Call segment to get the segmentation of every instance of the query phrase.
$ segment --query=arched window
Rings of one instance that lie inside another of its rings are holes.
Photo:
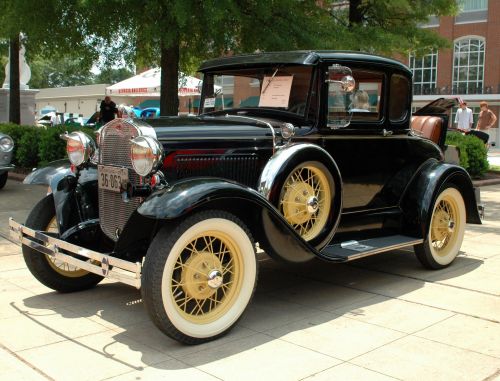
[[[485,47],[484,39],[476,37],[468,37],[456,41],[454,45],[453,81],[453,90],[454,94],[473,94],[482,93],[482,89],[484,84],[484,69]]]

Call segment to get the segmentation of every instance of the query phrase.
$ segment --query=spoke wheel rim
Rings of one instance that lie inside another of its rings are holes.
[[[208,324],[215,321],[229,311],[234,304],[241,288],[242,278],[242,255],[236,242],[229,236],[219,231],[209,231],[193,237],[190,241],[177,256],[173,269],[170,286],[170,294],[177,313],[189,322],[197,324]]]
[[[430,235],[432,248],[436,255],[443,257],[447,256],[454,247],[461,228],[461,221],[459,217],[459,209],[457,204],[453,197],[445,196],[439,201],[435,207],[431,223]]]
[[[58,259],[48,255],[46,257],[48,263],[52,269],[62,276],[74,278],[81,277],[89,273],[87,271],[75,266],[64,262]],[[45,230],[50,233],[58,233],[59,231],[55,215],[51,220],[47,226]]]
[[[284,217],[304,240],[309,241],[313,239],[319,235],[328,221],[329,213],[331,206],[331,198],[332,190],[328,178],[322,170],[314,165],[305,165],[297,168],[290,174],[284,183],[280,198],[280,210]]]

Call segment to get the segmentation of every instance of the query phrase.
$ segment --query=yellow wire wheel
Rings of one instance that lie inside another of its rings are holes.
[[[427,237],[423,244],[415,246],[415,251],[420,261],[427,267],[437,269],[442,268],[448,265],[455,259],[459,252],[464,237],[466,220],[466,213],[465,204],[462,196],[458,189],[451,187],[447,187],[441,192],[434,203],[432,216]]]
[[[222,232],[214,231],[208,231],[195,237],[177,257],[171,281],[171,295],[178,311],[189,321],[200,324],[210,323],[227,312],[235,300],[235,296],[241,287],[242,276],[241,278],[242,255],[237,245],[232,238]]]
[[[225,217],[229,213],[209,211],[199,215],[208,217],[191,224],[189,220],[184,225],[188,226],[171,247],[163,245],[163,250],[169,249],[161,280],[161,294],[163,307],[168,320],[176,329],[189,338],[211,338],[225,332],[234,324],[244,311],[253,293],[256,280],[256,259],[253,241],[239,220]],[[167,334],[173,333],[168,327]]]
[[[325,166],[318,162],[311,161],[303,163],[293,169],[283,184],[280,196],[279,205],[279,209],[285,218],[296,231],[304,240],[309,241],[313,239],[319,235],[327,224],[332,207],[331,203],[334,195],[333,178]]]
[[[79,268],[75,266],[61,261],[51,256],[46,255],[47,262],[52,269],[59,274],[66,277],[75,278],[81,277],[90,273],[85,270]],[[54,216],[50,221],[45,231],[52,233],[59,233],[56,217]]]

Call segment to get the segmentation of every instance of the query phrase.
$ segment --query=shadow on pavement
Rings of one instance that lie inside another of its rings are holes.
[[[127,365],[132,371],[142,369],[114,355],[107,345],[99,347],[64,335],[55,327],[46,326],[37,319],[37,308],[43,313],[50,311],[67,319],[85,317],[114,330],[113,340],[141,353],[142,361],[149,366],[159,369],[180,369],[184,363],[186,368],[203,365],[248,351],[298,330],[315,328],[328,329],[322,325],[334,324],[345,315],[362,316],[366,308],[387,299],[400,297],[419,289],[433,277],[435,282],[458,276],[472,271],[482,264],[481,260],[468,257],[459,257],[454,265],[438,272],[422,269],[412,252],[400,250],[361,260],[352,264],[338,265],[315,261],[299,266],[288,265],[265,259],[261,262],[259,278],[255,297],[237,326],[227,335],[219,340],[196,346],[185,346],[165,336],[151,323],[142,303],[139,290],[117,283],[104,283],[91,290],[72,294],[44,293],[23,299],[24,306],[29,308],[31,312],[23,311],[23,306],[10,305],[28,318],[61,336],[61,340],[68,340],[109,359]],[[171,362],[158,359],[158,351],[181,362]]]

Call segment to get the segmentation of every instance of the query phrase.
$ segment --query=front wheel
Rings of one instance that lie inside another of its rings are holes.
[[[98,284],[104,278],[100,276],[74,266],[63,262],[48,255],[43,254],[23,244],[22,248],[24,260],[29,270],[41,283],[50,288],[60,292],[70,292],[79,291],[91,288]],[[33,229],[57,234],[59,232],[55,214],[55,209],[53,196],[51,193],[37,203],[30,213],[26,221],[26,226]]]
[[[148,313],[157,327],[172,338],[186,344],[197,344],[212,340],[228,332],[242,315],[254,292],[257,275],[257,266],[254,242],[246,226],[235,215],[222,211],[209,210],[193,214],[185,219],[173,229],[165,227],[158,233],[147,252],[142,275],[142,297]]]
[[[431,269],[440,269],[448,266],[455,259],[459,252],[464,237],[466,220],[466,212],[464,200],[460,192],[454,186],[445,186],[435,201],[428,234],[424,242],[414,247],[417,258],[424,266]]]
[[[0,174],[0,189],[2,189],[6,184],[8,177],[8,172],[4,172],[3,174]]]

